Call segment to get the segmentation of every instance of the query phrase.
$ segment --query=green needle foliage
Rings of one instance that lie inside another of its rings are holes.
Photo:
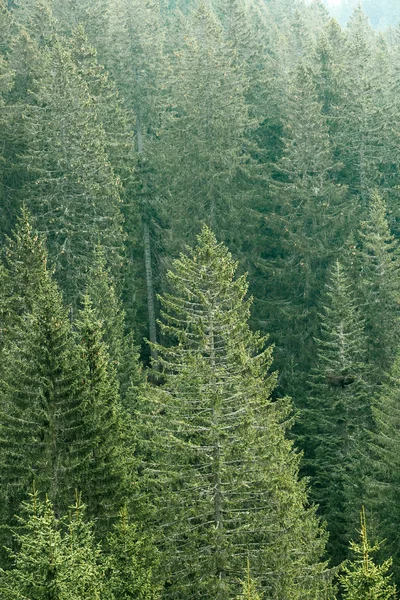
[[[20,316],[11,336],[6,341],[3,353],[1,380],[0,442],[1,452],[1,488],[4,506],[12,515],[21,497],[25,498],[34,478],[42,489],[46,489],[57,511],[68,506],[74,489],[73,481],[75,468],[71,454],[71,447],[79,435],[83,436],[80,412],[84,396],[84,370],[72,334],[68,314],[62,303],[61,294],[48,269],[44,260],[34,282],[34,296],[28,296],[33,290],[27,290],[27,297],[31,306]],[[42,256],[40,242],[36,244],[37,255]],[[33,238],[31,245],[36,246]]]
[[[359,544],[352,541],[350,546],[355,558],[344,566],[344,573],[339,579],[342,587],[344,600],[395,600],[396,596],[396,587],[391,581],[391,577],[388,573],[392,564],[392,560],[387,560],[381,565],[376,565],[372,555],[380,549],[380,544],[373,545],[372,547],[368,539],[365,512],[364,507],[361,512],[361,529],[360,533],[361,539]]]
[[[262,600],[262,598],[257,591],[257,586],[251,577],[250,567],[250,563],[248,559],[246,574],[246,579],[241,582],[242,586],[242,592],[238,597],[237,595],[237,600]]]
[[[30,107],[25,116],[27,129],[30,139],[25,154],[25,162],[36,178],[27,191],[27,203],[31,208],[40,231],[46,234],[50,256],[54,262],[58,279],[68,300],[76,303],[78,294],[86,284],[90,265],[94,257],[94,249],[99,243],[103,246],[108,265],[112,266],[117,277],[122,263],[123,247],[122,215],[120,209],[119,183],[114,174],[106,152],[107,141],[103,126],[99,124],[96,104],[89,91],[89,86],[81,77],[71,52],[62,41],[54,39],[51,48],[43,48],[42,55],[44,74],[37,86],[34,106]]]
[[[319,511],[328,524],[330,554],[337,565],[343,560],[364,493],[366,466],[364,458],[367,445],[366,428],[370,429],[372,421],[370,391],[365,382],[365,342],[363,325],[350,283],[340,263],[336,261],[332,268],[320,317],[320,336],[317,340],[317,360],[310,386],[310,395],[302,419],[305,438],[306,462],[312,482],[312,497],[319,505]]]
[[[400,442],[399,438],[400,424],[400,356],[398,355],[390,372],[384,384],[377,394],[373,404],[373,413],[375,425],[373,434],[371,438],[371,468],[369,486],[369,501],[374,512],[378,530],[386,541],[385,546],[393,557],[396,577],[398,576],[399,550],[397,533],[400,522],[400,514],[398,500],[400,489]]]
[[[57,519],[52,505],[48,497],[43,503],[35,490],[30,496],[30,501],[23,504],[23,516],[18,518],[18,527],[14,533],[14,549],[8,551],[14,563],[11,569],[0,571],[0,593],[3,600],[99,600],[103,597],[103,574],[100,564],[100,550],[94,543],[92,525],[84,520],[84,508],[78,498],[68,518]]]
[[[85,366],[85,401],[81,408],[82,436],[77,441],[74,451],[80,473],[77,486],[82,493],[91,516],[96,517],[100,522],[100,526],[105,527],[109,519],[117,516],[121,504],[124,490],[127,460],[124,456],[122,438],[122,418],[119,397],[119,388],[115,368],[111,365],[103,337],[102,327],[92,306],[90,298],[86,295],[83,299],[83,306],[76,323],[77,333],[82,360]]]
[[[266,595],[275,598],[321,598],[329,586],[329,577],[323,582],[325,567],[321,560],[325,544],[325,536],[312,509],[308,508],[305,484],[298,479],[299,458],[285,436],[291,407],[287,400],[272,402],[271,394],[276,384],[276,374],[268,374],[272,358],[272,347],[264,349],[265,339],[251,332],[248,325],[251,301],[246,299],[247,285],[245,277],[234,278],[237,266],[227,250],[206,226],[198,237],[198,246],[175,261],[169,276],[172,293],[163,296],[162,331],[171,341],[171,346],[157,346],[166,381],[164,391],[149,415],[154,441],[154,461],[147,465],[154,484],[153,500],[156,520],[153,526],[164,554],[162,562],[167,577],[166,598],[177,599],[185,598],[222,599],[236,594],[244,558],[249,555],[255,576]]]
[[[106,564],[109,575],[107,583],[108,600],[128,600],[132,598],[139,600],[157,600],[160,596],[160,587],[155,582],[152,565],[157,566],[151,540],[139,534],[137,526],[130,520],[126,505],[120,512],[119,519],[107,539],[107,547],[109,554]]]
[[[354,275],[365,320],[368,349],[367,361],[369,364],[372,377],[375,382],[381,381],[383,373],[390,370],[397,350],[400,330],[400,287],[399,283],[400,265],[400,253],[399,242],[391,233],[388,221],[386,204],[378,192],[374,191],[371,195],[367,220],[362,223],[359,235],[359,247],[358,256],[355,261],[356,270]]]

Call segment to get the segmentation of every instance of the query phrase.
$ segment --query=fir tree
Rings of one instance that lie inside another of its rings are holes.
[[[117,89],[109,74],[99,62],[98,54],[95,48],[89,44],[83,26],[79,25],[68,40],[68,46],[72,51],[72,58],[77,67],[77,73],[86,84],[95,108],[98,120],[104,130],[105,138],[104,147],[115,173],[120,176],[123,184],[123,191],[127,194],[132,183],[132,175],[135,164],[134,149],[134,138],[131,124],[133,117],[125,108]]]
[[[369,189],[379,182],[379,164],[383,159],[383,143],[382,134],[386,129],[386,112],[379,99],[381,87],[377,83],[378,73],[374,67],[373,55],[376,44],[374,34],[360,4],[355,10],[348,25],[344,77],[343,81],[344,89],[344,102],[340,104],[337,114],[338,123],[340,127],[336,140],[339,151],[339,159],[344,166],[343,175],[343,180],[348,185],[351,192],[361,197],[365,207]]]
[[[287,401],[272,402],[271,394],[276,384],[276,375],[265,376],[271,363],[271,348],[262,351],[265,340],[250,331],[248,324],[250,301],[245,299],[247,285],[244,276],[234,280],[236,265],[225,247],[217,242],[211,231],[204,226],[195,250],[177,260],[169,277],[173,293],[163,297],[162,331],[174,340],[171,347],[157,347],[167,380],[163,392],[149,413],[149,431],[152,437],[153,459],[148,465],[148,477],[153,474],[153,501],[156,520],[153,526],[163,553],[162,561],[167,578],[165,593],[168,598],[222,598],[238,593],[237,576],[242,572],[244,556],[248,555],[262,591],[274,598],[314,598],[325,589],[323,581],[324,565],[319,561],[326,541],[312,510],[308,508],[304,482],[298,480],[298,457],[284,434],[290,409]]]
[[[131,266],[131,275],[138,283],[133,291],[131,285],[126,286],[125,296],[129,296],[126,304],[128,321],[130,325],[134,322],[153,343],[157,340],[156,321],[156,269],[160,260],[159,217],[159,199],[152,180],[152,173],[159,168],[152,152],[149,151],[149,142],[159,128],[161,107],[166,104],[164,79],[167,67],[163,49],[164,43],[164,32],[161,24],[160,5],[154,0],[145,1],[139,0],[113,0],[109,2],[107,31],[102,49],[105,62],[118,86],[119,91],[129,112],[134,118],[131,124],[134,131],[138,161],[136,168],[136,187],[129,196],[125,206],[125,217],[128,234],[128,249]],[[132,295],[135,297],[136,315],[132,317]],[[148,328],[143,328],[142,322],[147,320]],[[141,315],[147,311],[147,318]]]
[[[395,600],[396,596],[396,588],[391,581],[391,576],[387,575],[393,561],[387,560],[381,565],[376,565],[371,555],[380,549],[380,544],[373,545],[372,547],[368,539],[364,507],[361,512],[361,540],[359,544],[352,541],[350,547],[355,556],[354,560],[344,566],[344,574],[340,576],[340,581],[343,591],[343,596],[344,600]]]
[[[262,597],[258,594],[256,585],[252,579],[250,569],[250,564],[248,560],[246,575],[246,579],[241,582],[242,586],[242,592],[237,598],[237,600],[261,600]]]
[[[353,528],[354,519],[358,512],[365,492],[366,463],[365,456],[367,445],[366,430],[371,428],[370,391],[364,380],[365,374],[365,341],[363,327],[351,285],[340,263],[336,261],[332,268],[320,317],[320,334],[317,340],[316,364],[310,386],[310,395],[302,420],[305,437],[306,463],[310,469],[312,488],[312,497],[319,505],[320,514],[327,521],[329,533],[329,551],[336,565],[343,560]]]
[[[247,88],[247,83],[236,63],[235,53],[225,39],[223,30],[216,16],[206,2],[200,2],[198,8],[187,18],[181,17],[181,39],[173,65],[172,75],[168,83],[172,90],[171,106],[164,114],[164,122],[154,149],[160,176],[158,183],[159,193],[168,200],[168,219],[173,235],[173,244],[169,249],[173,254],[186,241],[191,241],[202,222],[206,222],[223,237],[234,238],[242,212],[247,201],[239,174],[249,161],[246,151],[246,134],[254,126],[249,117],[244,95]],[[170,201],[173,197],[173,210],[170,210]],[[164,186],[167,178],[168,187]]]

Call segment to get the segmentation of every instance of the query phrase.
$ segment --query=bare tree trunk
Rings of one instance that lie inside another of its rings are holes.
[[[221,552],[221,547],[223,547],[224,537],[223,508],[223,499],[221,475],[221,448],[219,432],[220,408],[218,404],[219,400],[216,396],[218,392],[215,378],[216,362],[214,330],[214,318],[211,306],[209,312],[209,317],[210,363],[212,371],[212,380],[211,393],[215,395],[213,400],[214,404],[213,409],[213,427],[214,431],[213,450],[213,473],[214,495],[214,519],[216,534],[216,546],[215,550],[216,556],[216,574],[218,579],[221,580],[225,578],[224,562],[224,558]],[[219,593],[217,599],[219,598]]]
[[[142,215],[143,231],[143,240],[146,278],[147,298],[149,325],[149,338],[151,343],[153,344],[157,343],[156,314],[155,309],[154,282],[151,255],[151,241],[149,224],[145,215]],[[143,135],[140,115],[138,112],[136,125],[137,145],[138,154],[143,154]],[[152,346],[151,351],[151,356],[153,360],[153,369],[158,371],[158,352]]]

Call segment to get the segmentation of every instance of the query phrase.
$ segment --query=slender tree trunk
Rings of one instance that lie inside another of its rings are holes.
[[[157,343],[156,314],[155,309],[154,282],[151,255],[151,241],[149,224],[145,216],[142,216],[143,230],[143,238],[146,280],[149,329],[149,338],[151,343],[153,344]],[[139,155],[143,153],[143,135],[140,111],[138,111],[136,123],[137,149]],[[153,361],[153,369],[158,370],[158,352],[153,348],[151,348],[151,354]]]
[[[220,411],[218,395],[218,389],[216,384],[215,375],[216,364],[213,313],[212,308],[209,309],[209,328],[210,350],[210,362],[212,373],[212,379],[211,392],[214,396],[213,401],[213,433],[214,437],[213,444],[213,471],[214,499],[214,520],[216,532],[216,546],[215,551],[216,557],[216,575],[219,580],[223,579],[225,575],[224,568],[224,558],[220,548],[223,547],[224,528],[223,517],[223,500],[221,476],[221,449],[219,431]],[[220,594],[215,599],[219,600]]]
[[[149,225],[147,221],[143,220],[143,236],[144,252],[146,276],[148,313],[149,319],[149,338],[152,343],[157,343],[156,325],[155,306],[154,296],[153,275],[151,260],[151,245]],[[152,356],[156,361],[157,357],[157,352],[152,349]]]

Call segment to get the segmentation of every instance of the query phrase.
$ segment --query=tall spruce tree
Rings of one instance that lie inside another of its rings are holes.
[[[400,357],[398,353],[392,368],[381,389],[377,393],[373,403],[373,413],[375,426],[370,441],[371,468],[369,474],[369,501],[375,517],[376,526],[380,535],[386,540],[385,545],[387,552],[393,556],[396,579],[399,582],[399,562],[400,552],[396,532],[399,525],[400,517],[397,500],[400,486],[399,440],[400,420]]]
[[[70,329],[68,314],[63,306],[60,293],[44,261],[35,281],[34,297],[29,299],[31,306],[19,318],[12,335],[7,340],[3,351],[1,381],[2,398],[0,420],[1,467],[0,472],[3,509],[9,513],[8,519],[14,514],[20,500],[25,497],[34,479],[42,489],[46,489],[58,512],[67,507],[74,489],[75,464],[71,456],[71,448],[77,437],[84,435],[79,415],[84,397],[84,373]],[[36,247],[37,253],[41,254],[41,249]]]
[[[302,419],[307,464],[311,478],[312,498],[318,503],[321,516],[327,521],[329,533],[329,552],[336,565],[343,561],[365,491],[367,435],[366,430],[371,428],[370,391],[364,379],[366,374],[364,324],[360,316],[350,281],[339,262],[335,262],[331,271],[320,316],[320,333],[316,343],[316,364],[310,384],[309,398]]]
[[[368,351],[367,360],[372,378],[376,383],[382,379],[382,374],[390,369],[397,349],[400,324],[400,287],[398,281],[400,269],[400,256],[399,243],[391,233],[387,217],[387,205],[378,192],[374,191],[370,196],[368,216],[361,226],[359,234],[358,252],[354,261],[355,272],[354,276],[365,319],[368,344]]]
[[[31,207],[39,230],[47,235],[50,256],[55,265],[57,277],[68,301],[76,303],[77,295],[87,282],[88,273],[96,245],[100,243],[103,247],[109,264],[117,275],[122,263],[124,237],[120,205],[119,186],[105,151],[106,143],[104,130],[99,123],[95,103],[73,60],[71,53],[61,41],[54,39],[51,48],[43,48],[42,53],[45,71],[39,82],[35,98],[36,102],[26,111],[25,122],[30,135],[29,145],[25,153],[25,161],[35,178],[27,190],[27,203]]]
[[[237,266],[227,250],[205,226],[194,250],[175,261],[169,276],[172,293],[163,297],[162,331],[171,338],[171,346],[157,346],[166,381],[162,392],[149,411],[149,433],[153,452],[147,472],[153,486],[152,498],[155,520],[152,527],[163,555],[161,560],[166,576],[165,597],[173,599],[187,598],[222,599],[239,593],[237,577],[242,573],[244,559],[249,556],[253,572],[266,596],[282,600],[286,598],[329,598],[329,577],[321,560],[326,539],[313,510],[308,507],[305,484],[298,479],[299,457],[285,436],[291,405],[285,400],[272,402],[271,394],[276,384],[276,374],[267,374],[272,358],[270,347],[263,350],[265,339],[251,332],[248,325],[251,301],[245,299],[247,288],[245,277],[233,278]]]
[[[86,367],[85,380],[85,401],[81,411],[81,415],[83,434],[71,451],[74,455],[79,471],[76,486],[82,493],[90,515],[99,519],[101,527],[108,527],[110,520],[117,517],[125,490],[128,459],[125,455],[123,445],[123,431],[118,382],[115,366],[111,364],[103,338],[102,324],[98,319],[89,297],[85,295],[83,299],[83,305],[76,322],[77,335],[82,359]]]
[[[207,222],[223,238],[233,241],[240,236],[239,223],[247,202],[240,173],[245,170],[249,159],[246,149],[246,134],[252,126],[244,96],[247,88],[247,83],[237,63],[236,54],[224,38],[224,32],[215,14],[207,2],[201,2],[188,18],[181,16],[181,33],[169,83],[171,90],[171,106],[165,111],[163,125],[158,138],[152,149],[155,153],[159,170],[158,190],[168,203],[168,218],[172,234],[171,253],[176,253],[186,241],[191,241],[202,222]]]
[[[119,381],[121,399],[125,398],[130,386],[139,386],[142,379],[137,350],[135,346],[133,332],[131,331],[126,332],[125,312],[118,294],[116,283],[110,271],[107,267],[105,254],[101,247],[97,247],[95,256],[95,260],[90,271],[87,292],[93,304],[97,317],[101,323],[103,335],[112,368],[116,370]]]
[[[137,283],[134,292],[128,285],[125,293],[128,321],[132,324],[132,299],[133,293],[137,311],[136,324],[151,341],[155,342],[157,338],[156,321],[156,294],[157,269],[160,259],[159,210],[158,201],[151,175],[158,167],[148,147],[148,143],[159,129],[161,106],[166,104],[164,86],[166,63],[163,49],[164,43],[164,32],[161,24],[160,3],[153,0],[146,1],[138,0],[110,0],[108,11],[108,24],[101,52],[128,110],[133,117],[131,126],[134,131],[138,161],[136,168],[136,186],[125,203],[125,217],[128,236],[128,251],[133,274]],[[143,327],[142,323],[147,321],[148,327]],[[147,304],[147,310],[142,306]]]
[[[335,166],[326,119],[317,95],[310,68],[301,63],[298,68],[290,90],[288,118],[286,122],[283,156],[275,168],[275,175],[271,181],[269,206],[266,212],[264,234],[270,239],[267,246],[264,242],[262,253],[258,262],[268,276],[259,281],[262,287],[255,292],[259,301],[256,312],[266,321],[278,347],[277,358],[281,376],[289,392],[297,399],[304,395],[305,383],[304,379],[309,372],[315,349],[314,339],[317,333],[318,323],[316,306],[318,294],[325,281],[326,268],[339,253],[349,227],[351,210],[346,202],[346,190],[333,181],[331,174]]]
[[[379,73],[374,67],[374,52],[376,48],[376,41],[374,33],[363,10],[360,3],[355,9],[347,28],[345,63],[343,83],[344,89],[344,101],[338,106],[337,116],[339,127],[336,140],[339,151],[339,159],[343,166],[342,180],[348,185],[351,192],[361,197],[365,206],[367,201],[369,189],[379,183],[379,164],[383,159],[383,150],[382,135],[386,129],[386,113],[379,98],[381,87],[378,82]]]
[[[106,564],[109,575],[107,582],[107,589],[110,600],[127,600],[134,598],[141,600],[155,600],[160,598],[161,588],[156,582],[153,568],[156,564],[156,555],[150,539],[141,535],[136,524],[131,521],[126,506],[120,512],[120,518],[107,538],[107,547],[108,555]]]

